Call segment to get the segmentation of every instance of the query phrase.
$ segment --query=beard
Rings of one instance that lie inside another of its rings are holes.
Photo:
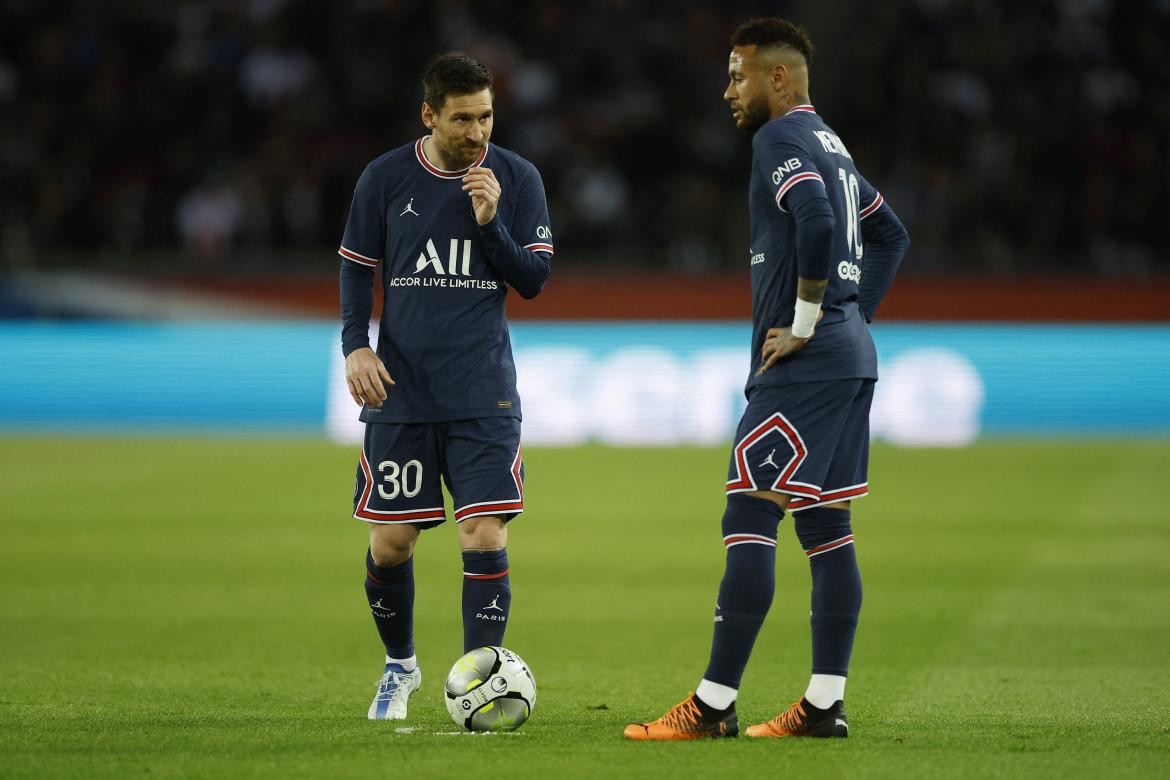
[[[483,145],[470,145],[464,142],[448,145],[440,143],[436,145],[444,170],[460,170],[467,167],[477,159],[487,142],[486,138]]]
[[[753,133],[765,124],[769,119],[770,112],[767,98],[760,94],[741,107],[741,118],[738,124],[739,129],[747,133]]]

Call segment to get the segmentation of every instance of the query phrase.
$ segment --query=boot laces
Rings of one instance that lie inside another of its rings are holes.
[[[779,714],[772,722],[773,727],[778,731],[784,731],[789,733],[796,734],[803,732],[807,727],[807,720],[803,709],[798,700],[785,711]]]
[[[664,725],[680,731],[695,731],[702,723],[702,714],[692,697],[688,698],[674,707],[663,716],[661,720]]]

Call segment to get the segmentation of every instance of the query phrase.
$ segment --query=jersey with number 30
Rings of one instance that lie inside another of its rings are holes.
[[[810,106],[802,105],[760,127],[753,139],[753,160],[749,196],[753,314],[752,366],[748,386],[854,378],[877,378],[876,352],[867,324],[858,307],[858,292],[865,261],[861,222],[884,205],[881,195],[861,176],[844,144]],[[792,197],[826,197],[835,219],[827,288],[822,305],[824,315],[812,339],[797,354],[782,360],[759,377],[755,375],[761,363],[761,352],[768,328],[788,327],[793,321],[798,277],[794,219],[787,206]]]

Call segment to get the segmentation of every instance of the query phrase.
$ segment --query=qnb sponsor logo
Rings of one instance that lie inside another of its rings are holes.
[[[538,238],[545,240],[551,240],[552,236],[551,230],[549,226],[540,225],[536,230],[536,234]]]
[[[838,276],[846,281],[852,281],[856,283],[860,283],[861,273],[861,269],[859,265],[848,261],[841,261],[837,267]]]
[[[773,171],[772,176],[772,180],[775,185],[779,185],[787,174],[802,167],[800,159],[795,157],[788,160]]]

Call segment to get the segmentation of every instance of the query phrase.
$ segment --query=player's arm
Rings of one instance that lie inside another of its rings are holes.
[[[793,216],[798,279],[793,323],[790,327],[769,329],[762,352],[763,361],[758,373],[763,373],[782,359],[800,350],[812,337],[815,326],[823,315],[821,309],[831,267],[832,243],[836,220],[822,179],[803,149],[791,143],[772,142],[766,145],[766,159],[786,168],[787,172],[779,177],[775,199],[777,208]]]
[[[878,308],[889,290],[898,268],[910,244],[908,232],[896,215],[880,194],[866,184],[864,188],[870,190],[872,196],[867,198],[868,193],[863,193],[863,203],[868,203],[860,210],[861,232],[864,249],[864,268],[859,288],[859,308],[867,322],[872,322]]]
[[[489,168],[472,168],[464,178],[463,189],[469,194],[489,262],[510,286],[526,299],[531,299],[541,292],[550,274],[553,249],[549,232],[547,210],[543,186],[534,169],[531,176],[521,184],[517,195],[513,226],[521,237],[531,235],[535,238],[531,244],[521,245],[511,234],[498,215],[497,208],[502,192],[498,180]],[[545,238],[536,238],[541,227],[545,234]]]
[[[342,243],[338,250],[340,257],[340,309],[342,321],[342,345],[346,363],[346,379],[351,396],[358,405],[381,406],[387,397],[385,384],[394,384],[386,367],[369,344],[369,323],[373,308],[372,284],[385,241],[384,209],[374,176],[368,166],[357,183]]]

